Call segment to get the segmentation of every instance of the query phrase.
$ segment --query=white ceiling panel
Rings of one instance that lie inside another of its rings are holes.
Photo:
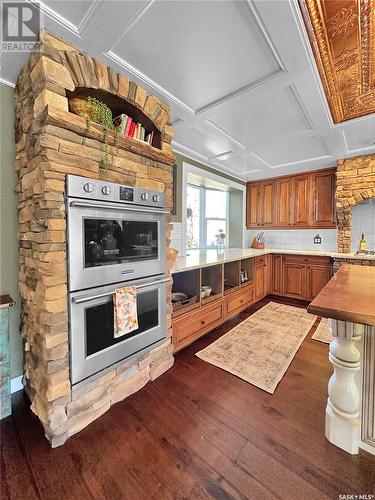
[[[194,151],[209,158],[213,158],[226,152],[234,150],[234,145],[228,138],[223,135],[218,133],[213,127],[206,123],[201,123],[194,127],[185,130],[182,135],[185,146]]]
[[[56,13],[60,16],[65,19],[70,23],[77,27],[78,27],[85,18],[86,15],[92,7],[96,2],[93,0],[83,0],[79,1],[73,0],[44,0],[43,3],[46,7]]]
[[[225,113],[212,117],[211,122],[236,139],[246,147],[262,142],[266,139],[271,140],[281,136],[290,134],[304,130],[312,129],[311,123],[299,100],[295,90],[291,85],[283,88],[275,88],[273,93],[262,98],[254,98],[250,95],[245,106],[233,106],[227,109]]]
[[[375,120],[369,120],[363,121],[361,121],[345,127],[343,131],[344,140],[346,141],[346,145],[349,152],[360,153],[363,149],[364,155],[366,152],[369,148],[374,148],[375,140]]]
[[[293,136],[289,136],[277,140],[273,142],[268,142],[258,146],[254,151],[255,154],[273,168],[301,162],[308,161],[325,157],[329,158],[331,155],[326,144],[324,139],[320,137],[299,137],[297,142]]]
[[[245,175],[249,173],[261,172],[264,168],[264,165],[252,154],[245,150],[240,150],[238,151],[232,152],[225,154],[225,153],[216,159],[216,165],[220,166],[223,168],[230,169],[238,175]]]
[[[280,66],[246,2],[212,1],[155,1],[149,8],[112,48],[111,52],[140,71],[192,109],[197,110],[279,70]]]

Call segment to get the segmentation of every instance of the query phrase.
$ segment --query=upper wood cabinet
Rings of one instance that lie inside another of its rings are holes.
[[[331,227],[335,222],[335,203],[334,199],[335,191],[335,172],[327,171],[321,173],[317,172],[312,178],[313,203],[312,212],[312,221],[313,225],[318,225],[321,227],[326,226]]]
[[[293,224],[294,220],[294,194],[293,196],[294,188],[294,179],[290,177],[282,178],[276,181],[276,197],[274,200],[274,205],[276,205],[276,226],[289,226]]]
[[[312,193],[310,186],[310,180],[311,180],[309,175],[303,175],[294,177],[294,190],[293,194],[294,202],[294,210],[293,225],[307,227],[310,223],[310,201]]]
[[[334,200],[336,169],[332,168],[292,176],[288,176],[256,182],[248,182],[247,187],[247,228],[257,227],[280,228],[336,228],[335,204]]]
[[[254,227],[259,225],[260,219],[260,214],[259,197],[260,187],[259,183],[252,183],[247,185],[247,226]]]
[[[274,181],[269,181],[260,183],[259,193],[260,209],[260,221],[262,226],[273,226],[275,223],[274,211],[275,203],[274,204],[275,196],[275,190],[276,186]]]

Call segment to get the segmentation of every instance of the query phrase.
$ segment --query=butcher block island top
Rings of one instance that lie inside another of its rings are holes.
[[[375,326],[375,267],[355,266],[344,264],[337,272],[313,301],[308,305],[308,312],[324,317],[368,325]]]

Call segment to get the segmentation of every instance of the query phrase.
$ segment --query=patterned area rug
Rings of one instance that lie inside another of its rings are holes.
[[[292,360],[301,344],[316,320],[316,316],[310,314],[304,309],[271,302],[207,347],[196,354],[199,358],[225,370],[262,389],[272,394],[285,373]]]
[[[312,337],[313,340],[315,340],[329,344],[333,339],[333,337],[329,329],[328,323],[328,319],[323,317]]]

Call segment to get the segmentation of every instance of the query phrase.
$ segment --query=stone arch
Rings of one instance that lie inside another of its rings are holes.
[[[336,208],[338,224],[338,252],[351,253],[351,232],[352,208],[365,200],[375,197],[375,155],[367,155],[338,161],[336,189]]]

